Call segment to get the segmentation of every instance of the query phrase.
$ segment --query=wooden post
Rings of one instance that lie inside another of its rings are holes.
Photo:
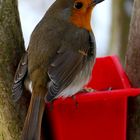
[[[140,87],[140,0],[135,0],[134,3],[130,28],[130,32],[129,36],[128,47],[126,55],[126,71],[131,83],[133,87]],[[140,140],[140,97],[130,97],[129,101],[128,102],[129,106],[128,107],[128,123],[127,136],[127,140]]]
[[[24,106],[24,104],[14,104],[11,98],[11,87],[14,73],[21,56],[25,50],[24,48],[24,44],[22,35],[21,28],[17,6],[17,0],[0,0],[0,140],[19,140],[23,124],[24,117],[26,113],[26,102]]]

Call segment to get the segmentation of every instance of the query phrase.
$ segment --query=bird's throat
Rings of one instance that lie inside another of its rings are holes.
[[[72,12],[72,16],[70,17],[70,21],[75,25],[80,28],[84,28],[88,30],[89,31],[93,30],[91,28],[91,23],[90,25],[91,18],[92,8],[90,8],[85,11],[87,12],[83,12],[74,10]]]

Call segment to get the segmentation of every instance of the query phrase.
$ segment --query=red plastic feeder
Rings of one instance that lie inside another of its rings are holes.
[[[54,102],[52,110],[48,112],[51,109],[47,109],[47,112],[52,129],[53,140],[126,140],[126,130],[127,108],[127,100],[129,96],[135,96],[140,93],[140,89],[131,88],[130,84],[122,67],[118,60],[118,58],[114,56],[107,56],[109,57],[97,58],[96,63],[94,67],[91,80],[87,86],[97,90],[97,92],[89,93],[82,93],[76,95],[76,101],[78,102],[78,106],[75,105],[75,101],[71,98],[64,99],[59,99]],[[112,88],[112,91],[107,89]]]

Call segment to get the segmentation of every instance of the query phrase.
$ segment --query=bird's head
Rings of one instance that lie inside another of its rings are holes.
[[[90,23],[92,10],[93,8],[94,7],[99,3],[105,0],[56,0],[57,4],[63,9],[62,16],[68,20],[73,24],[77,26],[77,27],[84,28],[90,31],[91,29]]]

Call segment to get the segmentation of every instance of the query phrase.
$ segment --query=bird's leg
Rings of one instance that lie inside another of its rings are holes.
[[[89,87],[85,87],[78,92],[81,92],[87,93],[91,92],[95,92],[98,91],[94,89]]]
[[[96,90],[92,88],[86,87],[84,88],[78,92],[87,93],[100,91],[111,91],[112,89],[112,87],[106,88],[107,89]]]

